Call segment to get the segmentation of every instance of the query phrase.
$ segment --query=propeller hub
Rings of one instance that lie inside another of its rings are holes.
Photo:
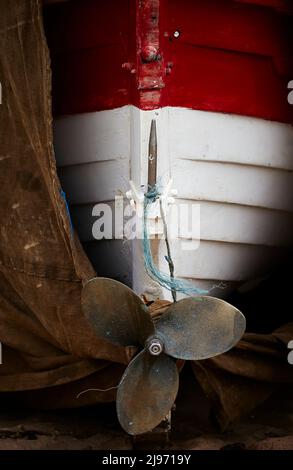
[[[159,338],[151,338],[147,340],[146,348],[151,355],[156,356],[160,355],[163,352],[164,346],[162,342]]]

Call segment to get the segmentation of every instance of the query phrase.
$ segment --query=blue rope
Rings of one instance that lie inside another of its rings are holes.
[[[150,188],[148,192],[145,194],[144,203],[143,237],[143,244],[144,262],[146,270],[149,276],[163,287],[171,291],[180,292],[189,295],[204,295],[208,293],[208,291],[196,287],[182,280],[176,278],[172,278],[167,274],[160,272],[155,265],[153,259],[149,235],[148,233],[147,220],[149,206],[159,198],[161,194],[157,185]],[[171,260],[165,257],[168,264]]]
[[[66,193],[64,192],[62,188],[61,187],[61,191],[60,192],[63,199],[65,203],[67,212],[69,219],[71,231],[72,234],[73,232],[73,225],[70,212],[69,205],[66,197]]]

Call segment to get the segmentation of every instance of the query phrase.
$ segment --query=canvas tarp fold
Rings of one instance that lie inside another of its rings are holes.
[[[237,346],[227,353],[207,360],[194,362],[192,366],[196,377],[211,402],[217,420],[224,430],[230,423],[247,414],[264,401],[280,386],[289,386],[293,384],[293,366],[288,363],[288,344],[293,337],[293,323],[288,323],[271,334],[260,334],[246,333]]]
[[[71,226],[67,208],[57,175],[53,149],[51,105],[51,75],[49,57],[43,30],[40,2],[34,0],[0,0],[0,80],[2,87],[2,103],[0,107],[0,340],[2,344],[2,363],[0,367],[0,392],[18,392],[27,402],[44,407],[64,407],[115,399],[115,387],[133,353],[132,348],[122,348],[97,338],[83,316],[80,299],[83,282],[95,275]],[[246,335],[236,348],[224,355],[193,364],[195,375],[214,407],[223,428],[232,420],[244,414],[266,398],[279,384],[292,383],[293,370],[287,361],[287,342],[293,338],[292,323],[270,335]],[[76,395],[88,387],[107,391],[87,394],[78,402]]]
[[[34,0],[1,0],[0,31],[0,79],[2,87],[2,103],[0,107],[0,338],[2,345],[2,364],[0,368],[0,391],[7,391],[32,389],[60,384],[78,379],[105,367],[107,360],[119,363],[128,363],[127,350],[96,338],[81,312],[80,297],[83,281],[94,276],[94,272],[77,239],[73,232],[57,175],[53,149],[51,106],[51,75],[49,57],[44,36],[40,4]]]

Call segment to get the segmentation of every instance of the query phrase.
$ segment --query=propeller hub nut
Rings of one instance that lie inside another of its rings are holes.
[[[156,356],[160,355],[163,351],[163,344],[161,340],[157,338],[151,338],[147,343],[147,348],[150,354]]]

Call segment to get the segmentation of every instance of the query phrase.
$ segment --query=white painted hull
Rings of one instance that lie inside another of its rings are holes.
[[[99,274],[114,277],[131,284],[137,292],[152,296],[169,297],[169,293],[160,289],[146,274],[144,270],[141,243],[118,240],[92,241],[92,226],[95,219],[92,215],[92,205],[102,201],[113,201],[116,195],[126,194],[131,178],[138,186],[147,184],[147,164],[148,142],[151,118],[156,118],[158,135],[158,175],[163,185],[172,177],[174,186],[178,191],[177,203],[200,203],[200,244],[197,250],[182,250],[182,243],[176,239],[172,243],[172,252],[175,264],[176,276],[189,280],[197,286],[208,289],[221,283],[221,289],[215,289],[210,293],[224,296],[234,285],[267,275],[288,251],[292,244],[293,222],[293,130],[290,125],[253,118],[170,107],[152,111],[141,111],[131,105],[113,110],[60,118],[55,123],[55,142],[56,156],[63,188],[67,194],[82,242],[89,242],[87,247]],[[161,240],[157,255],[157,262],[160,270],[168,272],[168,267],[164,258],[166,245]]]

